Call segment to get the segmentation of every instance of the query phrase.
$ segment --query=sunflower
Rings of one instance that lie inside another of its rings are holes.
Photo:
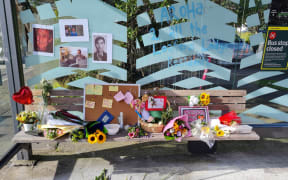
[[[223,130],[218,130],[216,134],[219,138],[220,137],[224,136],[224,134],[225,134]]]
[[[95,134],[90,134],[88,137],[88,143],[93,144],[97,142],[97,138]]]
[[[96,134],[97,140],[98,143],[101,144],[105,142],[106,140],[106,134],[104,134],[104,133],[100,131],[100,132]]]
[[[203,101],[207,99],[207,94],[205,93],[201,93],[200,96],[200,101]]]

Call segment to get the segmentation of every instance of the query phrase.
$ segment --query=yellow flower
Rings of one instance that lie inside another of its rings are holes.
[[[216,132],[220,130],[218,125],[217,124],[214,128],[214,132],[215,130]]]
[[[200,96],[200,101],[203,101],[207,99],[207,94],[205,93],[201,93]]]
[[[216,134],[219,138],[220,137],[224,136],[224,134],[225,134],[223,130],[218,130]]]
[[[106,141],[106,137],[105,133],[104,133],[100,131],[100,132],[96,134],[97,140],[98,143],[101,144],[105,142]]]
[[[97,142],[97,138],[95,134],[90,134],[88,137],[88,143],[93,144]]]
[[[175,122],[173,126],[173,127],[175,130],[176,132],[179,128],[179,125]]]
[[[210,132],[210,128],[206,126],[205,126],[201,128],[201,131],[207,134]]]

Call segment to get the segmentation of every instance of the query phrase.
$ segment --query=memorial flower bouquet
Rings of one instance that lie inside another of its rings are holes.
[[[169,121],[167,125],[165,127],[163,131],[164,135],[164,137],[168,140],[172,140],[174,139],[179,142],[181,141],[183,137],[187,137],[191,136],[190,127],[189,123],[188,122],[188,117],[187,115],[183,115],[175,118]]]
[[[37,122],[38,121],[38,117],[36,112],[32,111],[23,111],[21,112],[16,116],[16,120],[20,122],[22,124],[33,124]]]

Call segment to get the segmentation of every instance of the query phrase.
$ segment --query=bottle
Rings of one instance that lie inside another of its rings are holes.
[[[123,112],[120,112],[120,116],[118,118],[121,130],[122,129],[124,128],[123,117]]]

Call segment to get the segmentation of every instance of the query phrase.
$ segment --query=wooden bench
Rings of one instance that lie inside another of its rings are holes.
[[[237,112],[245,111],[245,107],[246,99],[245,101],[246,91],[244,90],[176,90],[159,90],[157,94],[167,96],[173,110],[177,111],[179,105],[188,105],[188,96],[194,95],[197,96],[201,93],[205,92],[210,94],[211,104],[209,104],[209,110],[220,110],[224,113],[233,110]],[[47,110],[54,111],[62,109],[66,109],[70,111],[83,111],[83,90],[52,90],[50,94]],[[42,137],[28,135],[21,131],[14,136],[13,141],[14,143],[21,144],[23,148],[23,159],[28,160],[32,158],[32,154],[31,143],[46,143],[52,141]],[[135,141],[139,142],[160,141],[166,141],[161,133],[153,133],[150,138],[128,139],[126,137],[128,132],[121,132],[115,136],[108,136],[107,141]],[[24,109],[34,111],[39,111],[42,107],[43,100],[41,95],[43,91],[39,90],[32,90],[34,98],[34,103],[31,105],[26,105]],[[228,137],[219,137],[215,140],[260,140],[259,136],[253,131],[252,133],[248,134],[233,134]],[[195,141],[199,141],[199,139],[195,137],[191,137],[183,139],[188,142]],[[56,140],[56,141],[61,142],[66,142],[71,140],[67,136]],[[155,90],[142,90],[141,94],[147,92],[155,95]]]

